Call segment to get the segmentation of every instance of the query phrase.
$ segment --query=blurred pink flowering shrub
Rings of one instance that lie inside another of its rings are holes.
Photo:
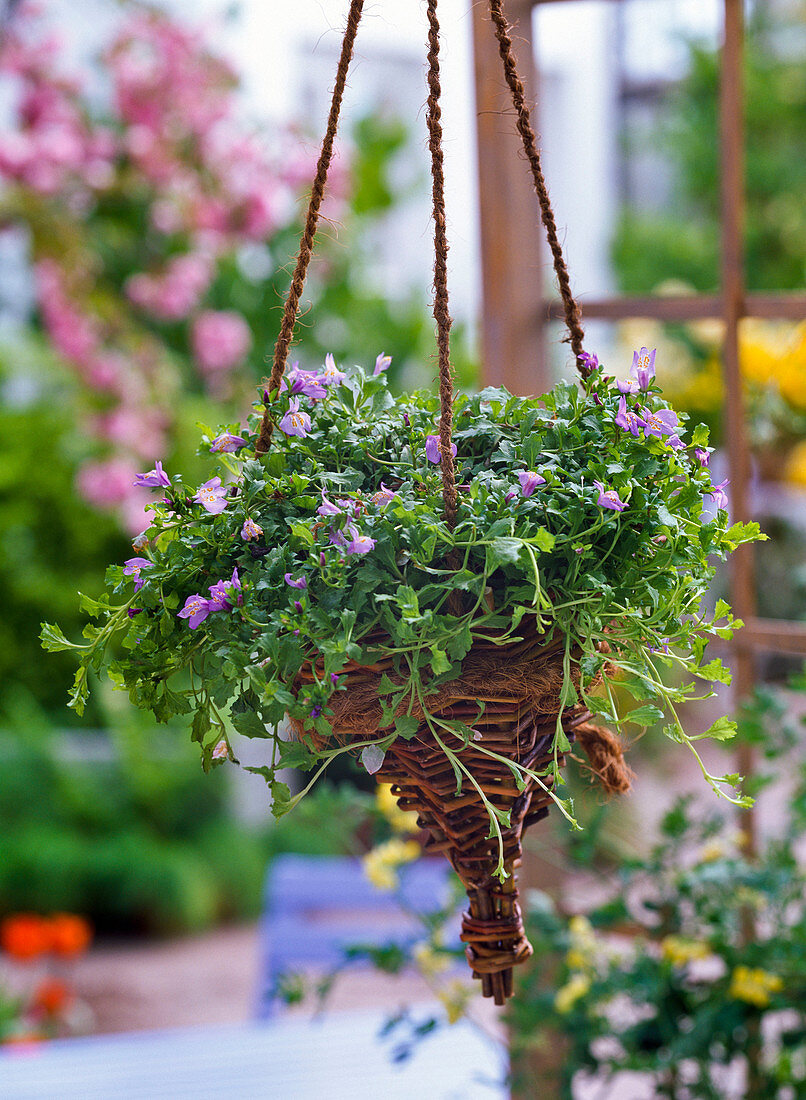
[[[21,4],[0,47],[0,78],[13,89],[13,123],[0,133],[0,177],[7,183],[0,204],[4,225],[25,225],[29,234],[40,322],[53,348],[79,379],[88,400],[83,430],[97,443],[97,453],[78,474],[77,489],[96,507],[115,511],[130,530],[144,527],[145,490],[132,484],[134,472],[176,448],[178,396],[199,391],[242,403],[263,363],[248,363],[251,349],[264,345],[265,331],[252,332],[276,292],[270,280],[259,288],[242,271],[238,260],[245,249],[265,248],[295,217],[295,194],[311,169],[283,134],[268,138],[247,128],[239,116],[236,73],[208,45],[202,33],[145,4],[128,4],[101,58],[109,92],[101,107],[78,76],[63,72],[63,47],[47,29],[47,5]]]

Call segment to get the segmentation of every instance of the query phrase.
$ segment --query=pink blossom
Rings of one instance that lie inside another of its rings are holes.
[[[154,274],[141,273],[131,276],[127,281],[125,288],[126,294],[136,306],[162,320],[183,320],[197,305],[208,288],[213,276],[212,259],[207,255],[197,252],[176,256],[169,260],[162,273]]]
[[[158,410],[150,409],[126,408],[122,404],[105,416],[97,418],[96,425],[99,436],[146,459],[164,450],[166,442],[165,431],[165,416]]]
[[[248,325],[241,314],[231,311],[206,311],[199,314],[194,320],[191,337],[194,355],[202,371],[207,374],[230,371],[244,360],[252,345],[252,337]]]
[[[121,458],[113,458],[104,460],[88,462],[79,470],[76,480],[77,490],[86,501],[97,508],[104,509],[113,508],[123,503],[129,496],[137,469],[130,460]]]

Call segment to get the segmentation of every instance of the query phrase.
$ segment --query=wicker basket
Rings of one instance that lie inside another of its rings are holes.
[[[490,803],[510,814],[510,827],[501,826],[507,879],[502,883],[493,875],[499,860],[499,838],[490,836],[490,817],[477,788],[466,779],[459,794],[453,768],[422,713],[418,731],[410,740],[399,736],[390,747],[376,779],[390,784],[402,810],[417,812],[420,826],[430,834],[427,852],[443,852],[465,885],[469,900],[461,936],[474,977],[481,979],[483,994],[501,1005],[512,992],[512,968],[533,954],[523,926],[515,874],[522,857],[522,837],[525,827],[547,816],[550,804],[552,748],[557,722],[563,678],[564,643],[546,643],[545,636],[532,633],[521,640],[499,644],[493,635],[477,640],[464,660],[461,677],[446,684],[427,702],[431,717],[460,721],[475,730],[475,736],[458,754]],[[350,662],[346,669],[346,689],[331,698],[333,741],[340,745],[365,741],[370,727],[380,741],[389,731],[380,728],[381,705],[376,691],[382,674],[395,678],[391,657],[366,666]],[[526,775],[523,790],[516,783],[511,768],[486,754],[486,748],[542,776],[543,786]],[[570,741],[590,716],[582,707],[567,708],[562,723]],[[295,723],[297,735],[320,749],[327,748],[327,740]],[[301,684],[314,678],[310,665],[299,673]]]

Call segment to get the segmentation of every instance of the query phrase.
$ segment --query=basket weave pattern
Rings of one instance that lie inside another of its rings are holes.
[[[474,976],[482,981],[482,992],[501,1005],[512,992],[512,968],[533,954],[524,930],[514,872],[521,862],[523,829],[548,815],[552,780],[549,774],[563,678],[563,644],[546,644],[545,637],[533,635],[515,642],[497,645],[493,638],[477,640],[464,660],[462,674],[426,699],[432,720],[458,720],[475,731],[465,748],[452,734],[437,725],[437,734],[455,751],[491,804],[510,815],[510,827],[501,826],[507,879],[502,883],[493,875],[499,860],[498,837],[490,837],[490,816],[476,786],[464,775],[459,793],[456,773],[422,712],[412,711],[421,720],[417,733],[409,739],[396,738],[375,778],[391,784],[401,810],[417,812],[420,826],[431,835],[426,851],[444,853],[468,891],[469,909],[464,915],[462,937]],[[395,679],[391,657],[370,665],[349,664],[346,673],[346,689],[331,698],[333,739],[341,745],[384,737],[377,687],[383,673]],[[566,710],[562,723],[570,739],[590,715],[579,706]],[[524,775],[525,785],[521,790],[508,764],[487,755],[485,749],[534,771],[543,783]],[[326,747],[326,740],[295,723],[297,733],[320,749]],[[301,670],[301,681],[308,681],[314,671],[310,668]]]

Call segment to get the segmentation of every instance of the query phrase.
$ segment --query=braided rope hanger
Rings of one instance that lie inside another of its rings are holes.
[[[447,242],[444,188],[444,157],[442,145],[439,23],[437,13],[437,0],[428,0],[428,109],[427,118],[431,164],[435,254],[433,311],[437,329],[440,409],[439,448],[446,522],[451,529],[455,525],[458,503],[452,447],[453,406],[453,374],[450,362],[450,318],[447,279]],[[281,386],[309,265],[311,259],[336,136],[347,77],[365,0],[351,0],[325,133],[307,211],[306,222],[275,348],[268,388],[270,393]],[[517,126],[530,167],[563,304],[565,321],[577,368],[584,379],[590,371],[583,356],[584,333],[581,325],[579,307],[572,294],[569,277],[543,172],[523,83],[519,75],[509,27],[500,0],[489,0],[489,8],[506,78],[518,118]],[[255,451],[257,456],[268,451],[274,426],[267,403]]]

